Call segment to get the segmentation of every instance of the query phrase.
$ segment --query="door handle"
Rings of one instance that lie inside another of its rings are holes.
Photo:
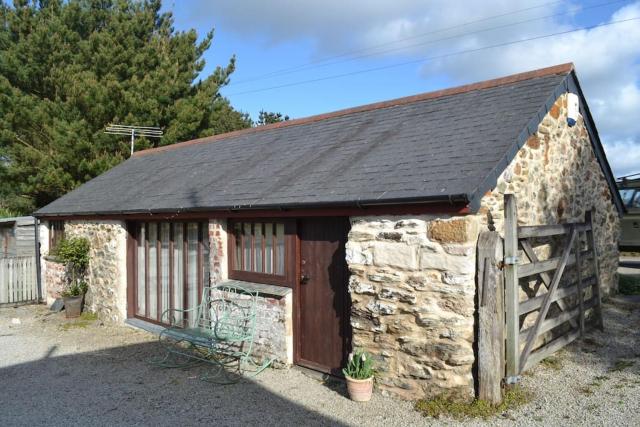
[[[633,224],[633,228],[640,228],[640,226],[638,222],[634,221]]]
[[[300,283],[303,284],[307,284],[310,279],[310,277],[304,274],[302,276],[301,274]]]

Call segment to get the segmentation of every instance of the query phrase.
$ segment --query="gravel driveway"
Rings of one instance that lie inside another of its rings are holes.
[[[346,399],[342,383],[322,383],[296,370],[268,370],[253,380],[230,386],[217,386],[198,380],[198,370],[162,370],[148,366],[145,362],[156,350],[156,342],[151,335],[128,328],[104,326],[97,321],[75,328],[59,314],[52,314],[40,305],[0,309],[0,426],[29,425],[152,425],[156,426],[195,425],[369,425],[392,426],[461,424],[453,420],[425,418],[413,410],[412,404],[376,394],[370,403],[358,404]],[[546,425],[640,425],[640,310],[608,307],[605,312],[606,333],[592,332],[585,342],[574,344],[560,354],[554,363],[539,366],[523,378],[524,387],[533,391],[535,397],[529,404],[489,420],[467,420],[463,425],[513,425],[515,419],[517,424]]]

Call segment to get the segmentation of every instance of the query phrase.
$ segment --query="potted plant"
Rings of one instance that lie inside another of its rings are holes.
[[[346,378],[348,392],[351,399],[355,401],[362,402],[369,401],[371,397],[373,389],[373,375],[374,377],[373,361],[367,353],[361,350],[357,350],[349,355],[347,366],[342,370]]]
[[[90,242],[85,238],[75,237],[61,240],[53,251],[56,258],[65,264],[67,276],[67,286],[61,295],[63,298],[65,310],[65,316],[68,318],[78,317],[81,313],[84,300],[84,296],[88,289],[88,283],[84,280],[89,261]]]
[[[88,289],[88,284],[84,281],[76,281],[75,283],[71,283],[62,293],[62,297],[64,302],[65,312],[65,316],[68,318],[72,318],[79,317],[82,311],[84,296]]]

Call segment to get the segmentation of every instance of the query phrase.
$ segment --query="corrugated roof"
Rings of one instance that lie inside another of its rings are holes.
[[[417,202],[453,199],[466,203],[473,199],[496,168],[572,69],[569,64],[480,83],[268,126],[230,133],[140,152],[131,158],[38,211],[38,216],[236,209]]]

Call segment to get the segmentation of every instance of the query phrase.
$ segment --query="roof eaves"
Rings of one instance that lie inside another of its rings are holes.
[[[397,206],[411,204],[430,204],[445,203],[451,205],[467,206],[469,200],[466,194],[458,194],[454,195],[398,198],[383,201],[374,199],[370,200],[360,200],[352,202],[297,203],[270,205],[248,205],[218,206],[178,209],[156,209],[142,210],[138,209],[110,211],[61,212],[49,213],[37,211],[34,215],[35,217],[40,218],[95,216],[145,215],[210,212],[219,211],[231,211],[280,210],[307,209],[340,208],[348,207],[363,208],[383,206]]]

